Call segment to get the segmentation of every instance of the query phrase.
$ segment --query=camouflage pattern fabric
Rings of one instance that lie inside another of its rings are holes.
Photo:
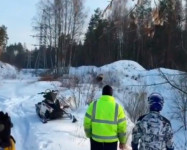
[[[133,130],[132,137],[132,144],[136,145],[139,147],[132,149],[145,150],[174,150],[173,146],[173,142],[172,140],[173,136],[173,132],[169,120],[168,120],[162,116],[157,112],[151,112],[139,118]]]

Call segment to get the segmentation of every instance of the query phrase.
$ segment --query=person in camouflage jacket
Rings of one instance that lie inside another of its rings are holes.
[[[136,124],[134,128],[133,127],[132,138],[132,143],[131,141],[132,150],[174,150],[173,143],[173,133],[170,121],[161,115],[160,112],[162,109],[164,101],[163,97],[159,94],[158,93],[154,93],[149,96],[148,101],[150,109],[150,112],[147,114],[142,116],[138,119]]]

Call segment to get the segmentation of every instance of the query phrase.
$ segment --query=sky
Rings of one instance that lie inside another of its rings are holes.
[[[35,49],[34,48],[33,44],[38,44],[36,40],[31,35],[35,34],[32,27],[33,23],[33,17],[36,16],[37,8],[37,3],[41,0],[0,0],[0,26],[3,25],[7,26],[8,38],[9,36],[8,45],[20,42],[24,45],[24,42],[29,50]],[[85,0],[85,9],[87,13],[88,11],[88,20],[93,13],[95,9],[99,7],[103,9],[109,4],[109,0]]]

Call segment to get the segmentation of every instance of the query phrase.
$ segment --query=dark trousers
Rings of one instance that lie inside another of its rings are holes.
[[[91,146],[91,150],[117,150],[117,142],[107,143],[103,143],[97,142],[92,139],[90,139]]]

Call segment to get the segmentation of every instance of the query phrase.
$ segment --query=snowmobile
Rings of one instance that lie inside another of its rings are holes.
[[[56,98],[57,96],[58,91],[52,90],[46,90],[45,92],[37,93],[43,95],[44,99],[43,101],[36,104],[35,103],[36,111],[36,112],[40,119],[43,123],[47,123],[50,120],[63,118],[67,118],[72,119],[72,121],[73,123],[77,121],[77,120],[73,114],[67,112],[67,108],[71,107],[70,106],[66,104],[67,105],[62,104],[59,100],[59,99]]]

